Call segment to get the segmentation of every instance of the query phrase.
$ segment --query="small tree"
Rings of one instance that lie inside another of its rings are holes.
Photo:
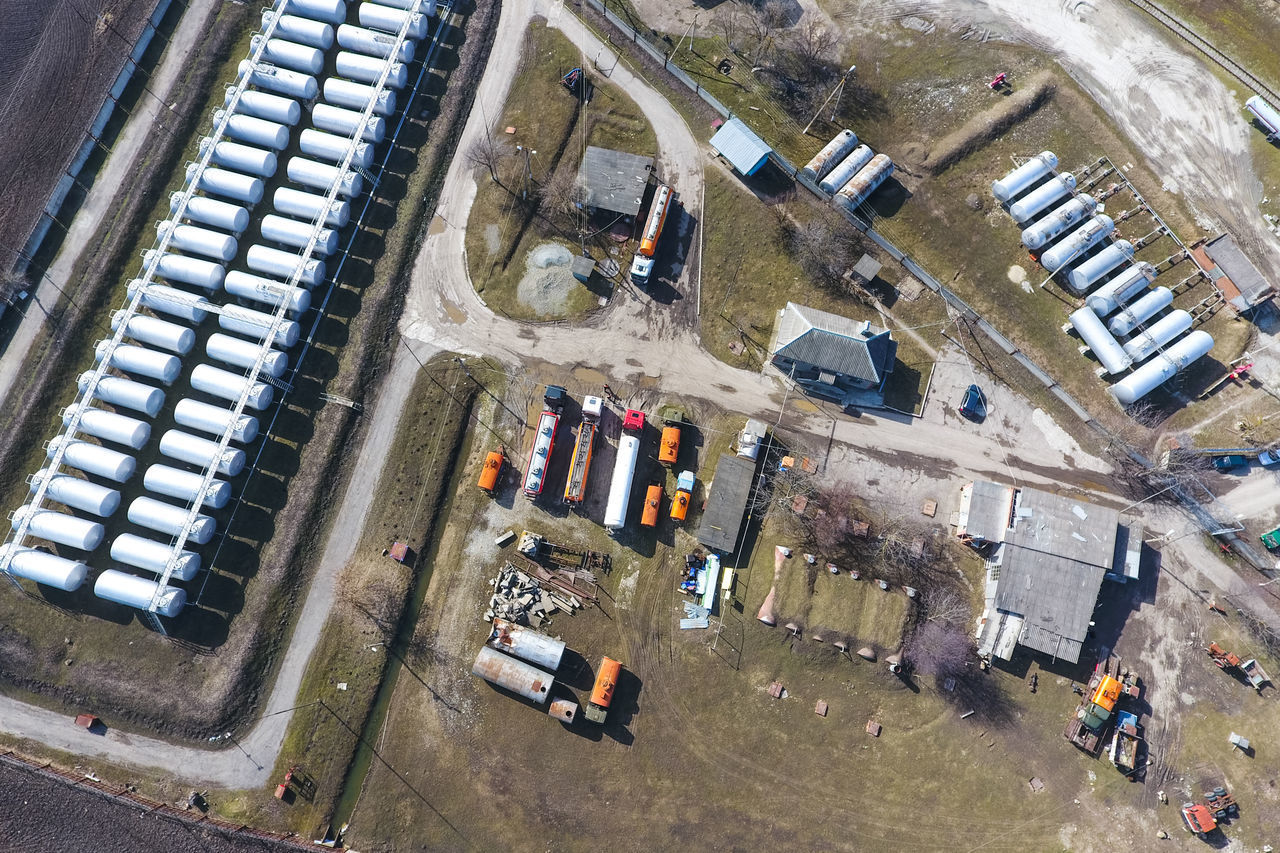
[[[584,188],[578,180],[577,175],[572,168],[562,168],[555,171],[539,188],[539,198],[542,211],[549,218],[553,220],[559,217],[576,215],[579,205],[585,198]]]
[[[486,133],[483,137],[477,138],[467,151],[467,161],[474,167],[482,167],[488,170],[491,180],[500,184],[499,175],[499,169],[511,154],[510,147],[504,140],[494,138]]]
[[[956,624],[944,621],[925,621],[917,626],[910,639],[905,650],[906,658],[921,675],[942,677],[954,676],[964,672],[975,656],[974,642],[965,630]]]

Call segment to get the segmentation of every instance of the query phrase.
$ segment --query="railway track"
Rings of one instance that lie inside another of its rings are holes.
[[[1179,19],[1151,0],[1129,0],[1132,4],[1139,8],[1244,84],[1273,104],[1280,104],[1280,93],[1256,77],[1238,63],[1220,51]]]

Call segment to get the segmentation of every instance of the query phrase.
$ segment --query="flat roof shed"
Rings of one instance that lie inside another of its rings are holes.
[[[718,461],[697,535],[699,542],[708,548],[730,555],[736,551],[755,472],[755,461],[728,454],[722,454]]]
[[[589,145],[583,158],[579,173],[579,180],[584,190],[584,204],[588,207],[633,216],[639,213],[647,182],[652,171],[653,158]]]
[[[711,147],[727,160],[734,169],[744,176],[751,176],[762,167],[773,149],[738,118],[729,118],[710,140]]]
[[[1276,295],[1275,288],[1241,250],[1231,235],[1225,234],[1207,242],[1203,247],[1205,253],[1216,266],[1218,271],[1210,270],[1210,276],[1215,278],[1219,287],[1236,310],[1243,311],[1254,307]]]

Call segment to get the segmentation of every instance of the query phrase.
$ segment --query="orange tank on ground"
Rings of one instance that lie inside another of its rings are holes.
[[[681,432],[678,427],[668,426],[662,430],[658,459],[659,463],[663,465],[673,465],[677,461],[681,437]]]
[[[490,494],[494,493],[505,460],[501,451],[490,451],[486,457],[478,482],[478,488]]]
[[[654,484],[648,488],[641,520],[641,525],[647,527],[655,527],[658,520],[663,489],[661,485]]]

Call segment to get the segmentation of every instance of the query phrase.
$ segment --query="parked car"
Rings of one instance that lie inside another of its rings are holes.
[[[964,394],[960,408],[960,413],[965,417],[977,421],[982,420],[987,415],[987,403],[984,393],[977,384],[971,384]]]
[[[1230,455],[1215,456],[1212,461],[1214,468],[1220,471],[1226,471],[1245,466],[1247,466],[1248,461],[1245,456],[1237,454],[1228,454]]]
[[[1259,454],[1258,461],[1262,466],[1271,466],[1280,463],[1280,451],[1266,450]]]

